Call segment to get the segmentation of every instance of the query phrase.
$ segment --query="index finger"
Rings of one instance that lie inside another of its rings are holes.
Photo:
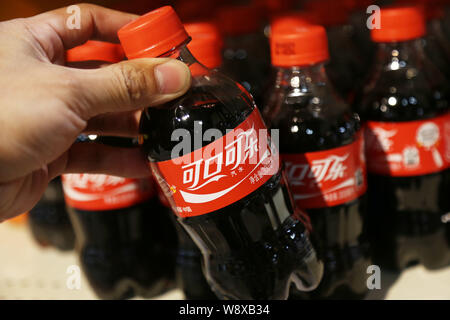
[[[33,33],[35,38],[39,41],[41,46],[46,52],[50,60],[54,61],[64,55],[64,51],[82,44],[91,39],[118,43],[117,31],[124,25],[138,17],[137,15],[122,12],[90,4],[80,4],[62,8],[37,15],[33,17],[26,19],[28,27]]]

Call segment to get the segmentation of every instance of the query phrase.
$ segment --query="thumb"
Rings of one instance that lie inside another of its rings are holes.
[[[76,74],[75,79],[76,94],[74,96],[77,109],[88,119],[96,115],[111,112],[118,112],[139,109],[149,106],[159,105],[183,95],[189,88],[191,80],[190,72],[188,66],[182,62],[174,59],[162,58],[145,58],[126,61],[108,66],[104,68],[92,70],[73,70]]]

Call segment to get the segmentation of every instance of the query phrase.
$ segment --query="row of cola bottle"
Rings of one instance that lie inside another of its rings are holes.
[[[367,293],[368,266],[376,263],[383,270],[401,270],[412,264],[419,263],[432,270],[448,266],[450,262],[449,188],[450,146],[449,86],[444,74],[427,58],[424,38],[427,31],[423,10],[415,5],[381,8],[381,27],[371,30],[371,38],[376,48],[375,60],[365,84],[351,99],[353,103],[337,94],[328,78],[329,45],[326,29],[304,13],[286,14],[272,20],[270,34],[271,84],[258,99],[264,102],[262,108],[257,108],[251,95],[239,84],[222,75],[234,61],[222,55],[224,43],[216,27],[209,23],[182,24],[172,8],[167,6],[153,11],[122,27],[118,34],[122,46],[92,41],[68,51],[66,60],[71,67],[96,67],[128,58],[167,57],[181,60],[190,67],[193,85],[185,95],[157,108],[147,108],[142,112],[139,141],[130,138],[81,136],[76,143],[103,143],[118,148],[140,147],[147,157],[152,179],[132,179],[93,174],[67,174],[51,182],[42,200],[30,213],[32,229],[39,242],[53,244],[61,249],[76,247],[84,273],[99,298],[117,299],[135,296],[151,297],[177,286],[182,288],[188,299],[310,299],[363,298]],[[185,130],[174,140],[175,129]]]

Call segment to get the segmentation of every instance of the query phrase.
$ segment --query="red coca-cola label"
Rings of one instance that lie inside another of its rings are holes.
[[[368,170],[372,173],[390,176],[399,176],[399,177],[424,175],[441,171],[449,167],[450,159],[450,133],[449,114],[426,120],[403,122],[382,122],[368,121],[365,128],[366,144],[366,152],[368,159]]]
[[[155,189],[150,179],[132,179],[99,174],[67,174],[62,176],[63,189],[67,205],[77,209],[89,211],[100,211],[120,209],[135,205],[147,200],[155,195]]]
[[[183,156],[160,162],[150,163],[153,173],[175,212],[182,217],[196,216],[209,213],[225,207],[245,197],[257,189],[266,182],[278,171],[280,166],[277,152],[268,138],[267,131],[258,110],[256,108],[239,126],[206,146]]]
[[[361,131],[354,142],[348,145],[323,151],[314,152],[310,152],[302,154],[283,154],[282,158],[285,164],[285,168],[290,185],[294,200],[300,208],[318,208],[336,206],[356,199],[365,193],[367,188],[366,175],[366,168],[364,152],[364,142]]]

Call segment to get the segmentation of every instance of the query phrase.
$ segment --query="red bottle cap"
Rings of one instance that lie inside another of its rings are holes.
[[[186,32],[192,37],[192,41],[188,44],[188,48],[200,63],[209,68],[216,68],[220,66],[222,62],[222,57],[221,52],[223,45],[222,37],[216,25],[208,22],[197,22],[195,23],[189,23],[184,25]]]
[[[272,65],[280,67],[307,66],[316,64],[328,60],[329,56],[327,36],[324,27],[316,25],[303,25],[284,28],[277,28],[273,33],[271,39],[271,49]]]
[[[421,37],[425,35],[426,31],[425,21],[423,12],[419,7],[413,6],[398,6],[394,7],[390,7],[382,8],[380,14],[380,19],[381,29],[371,29],[371,37],[374,42],[391,42],[406,41]]]
[[[279,14],[274,16],[271,20],[270,28],[271,26],[271,32],[273,32],[272,30],[280,29],[288,27],[297,26],[307,25],[312,24],[317,24],[317,18],[314,13],[310,12],[288,12],[290,13]]]
[[[123,60],[125,56],[124,52],[122,48],[119,44],[107,43],[109,42],[95,41],[91,40],[82,45],[73,48],[66,51],[66,61],[69,62],[94,61],[101,61],[113,63],[116,63]]]
[[[258,32],[258,31],[262,26],[263,11],[261,7],[253,5],[241,6],[235,5],[237,6],[228,6],[220,8],[217,14],[218,23],[217,23],[220,28],[222,33],[227,36],[232,36]]]
[[[186,41],[189,37],[174,9],[170,6],[165,6],[148,13],[127,24],[118,31],[118,36],[127,57],[130,59],[146,57],[157,57],[176,47]]]

